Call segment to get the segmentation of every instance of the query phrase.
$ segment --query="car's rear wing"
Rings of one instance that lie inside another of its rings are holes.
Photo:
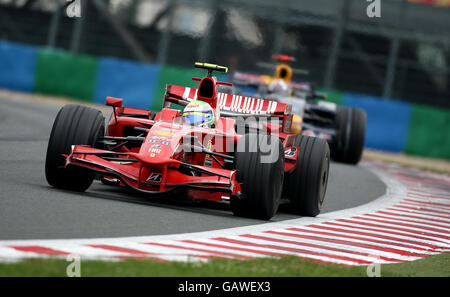
[[[247,86],[256,88],[263,84],[269,84],[264,78],[264,76],[260,75],[235,71],[232,79],[234,85]],[[312,92],[313,88],[312,84],[308,82],[293,82],[289,82],[289,86],[294,89],[307,92]]]
[[[282,117],[287,114],[290,114],[290,107],[286,104],[270,100],[261,99],[248,96],[243,96],[223,93],[219,92],[217,96],[217,106],[219,107],[221,114],[233,116],[248,115],[258,116],[259,115],[267,117]],[[164,106],[167,102],[171,102],[183,106],[187,105],[190,101],[197,100],[197,90],[198,89],[173,85],[167,85],[164,101]]]

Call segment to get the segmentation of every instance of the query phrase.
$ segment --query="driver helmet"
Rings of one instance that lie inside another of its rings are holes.
[[[191,125],[201,127],[211,127],[215,123],[215,119],[214,112],[211,106],[207,103],[200,100],[196,100],[189,103],[184,109],[182,115],[185,121]]]
[[[274,93],[288,95],[289,91],[289,86],[284,80],[280,79],[276,79],[269,85],[268,89],[269,93]]]

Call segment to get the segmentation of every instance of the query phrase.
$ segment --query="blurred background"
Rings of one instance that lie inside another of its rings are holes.
[[[219,0],[0,0],[0,88],[43,94],[61,95],[81,100],[103,103],[106,96],[123,97],[126,105],[159,110],[165,83],[191,85],[191,77],[199,73],[191,67],[196,60],[228,66],[232,69],[259,74],[268,74],[266,70],[257,67],[258,62],[269,62],[272,54],[286,54],[296,57],[293,67],[309,69],[309,76],[294,75],[296,81],[310,81],[329,94],[329,99],[340,104],[364,108],[368,115],[367,147],[450,159],[450,0],[380,0],[380,17],[368,17],[367,8],[373,3],[363,0],[277,0]]]

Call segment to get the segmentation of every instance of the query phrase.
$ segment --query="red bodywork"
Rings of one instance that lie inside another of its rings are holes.
[[[66,159],[66,166],[80,166],[93,171],[110,181],[114,181],[123,186],[127,186],[138,191],[153,194],[165,193],[178,189],[186,189],[189,197],[211,200],[228,200],[231,195],[240,195],[241,187],[236,178],[236,171],[232,165],[225,168],[226,158],[215,154],[216,161],[207,153],[186,150],[182,140],[193,135],[210,151],[229,156],[234,156],[234,146],[240,138],[235,129],[235,118],[229,113],[264,115],[279,119],[279,124],[266,123],[267,133],[278,136],[282,140],[285,152],[285,171],[290,172],[295,169],[299,148],[294,146],[295,135],[289,133],[291,121],[290,106],[273,101],[216,92],[216,85],[228,83],[217,82],[215,77],[206,76],[202,79],[194,78],[194,80],[200,81],[198,89],[172,85],[167,85],[162,110],[153,117],[151,111],[126,107],[122,107],[122,99],[108,97],[106,104],[113,107],[114,111],[106,130],[106,136],[117,137],[135,136],[143,132],[145,140],[138,144],[131,142],[121,145],[124,139],[108,145],[106,150],[83,145],[74,145]],[[212,128],[194,127],[182,124],[180,110],[169,108],[173,103],[183,105],[197,99],[209,103],[216,113],[216,125]],[[220,116],[227,113],[227,117]]]

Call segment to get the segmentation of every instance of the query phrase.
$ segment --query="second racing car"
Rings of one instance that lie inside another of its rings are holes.
[[[303,135],[313,136],[325,139],[329,143],[332,157],[335,161],[352,164],[356,164],[360,161],[364,145],[367,117],[363,109],[340,106],[332,102],[326,101],[327,95],[316,92],[313,84],[308,82],[295,82],[291,80],[294,73],[307,74],[305,70],[292,68],[288,63],[296,60],[292,57],[284,55],[275,55],[271,58],[276,61],[276,65],[264,63],[258,65],[267,68],[274,69],[274,75],[258,75],[235,71],[232,77],[233,89],[228,88],[227,92],[241,94],[242,90],[235,87],[248,87],[253,88],[253,96],[266,99],[273,100],[291,105],[294,116],[294,120],[301,129]]]

